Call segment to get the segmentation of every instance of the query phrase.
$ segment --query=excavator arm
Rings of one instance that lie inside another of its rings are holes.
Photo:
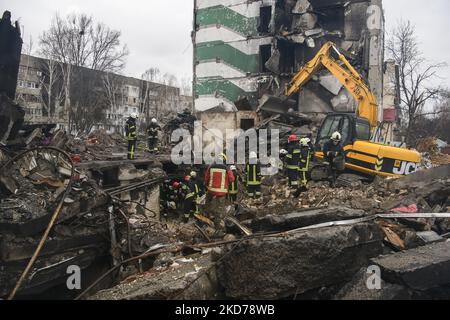
[[[327,42],[316,55],[313,59],[306,64],[293,78],[287,87],[285,93],[286,97],[290,97],[301,89],[305,83],[309,81],[313,75],[323,67],[329,70],[350,93],[351,93],[358,105],[356,112],[357,116],[368,120],[372,128],[372,132],[377,126],[377,113],[378,105],[375,97],[372,93],[359,74],[342,54],[337,49],[335,45],[331,42]],[[332,49],[337,55],[339,60],[333,58],[331,53]]]

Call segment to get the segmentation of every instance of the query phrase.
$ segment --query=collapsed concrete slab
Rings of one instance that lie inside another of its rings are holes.
[[[420,188],[427,184],[439,179],[450,179],[450,165],[433,168],[428,170],[419,171],[409,175],[392,181],[389,185],[389,190],[398,190],[410,188]]]
[[[211,254],[205,254],[195,259],[188,259],[184,258],[178,259],[168,268],[161,268],[153,269],[143,274],[127,280],[115,287],[107,290],[101,291],[88,299],[95,300],[142,300],[189,299],[213,299],[219,291],[215,269],[210,267],[215,263],[212,261]]]
[[[380,267],[383,279],[391,283],[403,285],[415,290],[426,290],[439,287],[450,283],[450,241],[432,244],[405,251],[379,257],[372,259],[372,263]]]
[[[268,215],[264,217],[253,220],[251,226],[252,230],[256,232],[261,231],[285,231],[332,221],[349,220],[363,217],[368,214],[362,210],[356,210],[344,207],[332,207],[330,208],[324,208],[313,210],[309,209],[284,215]]]
[[[225,288],[225,294],[228,298],[245,299],[279,299],[303,293],[316,288],[343,283],[353,276],[361,267],[367,265],[369,259],[379,255],[382,250],[383,233],[378,226],[372,222],[351,225],[316,229],[287,234],[283,236],[267,236],[242,242],[236,246],[229,248],[218,268],[219,283]]]

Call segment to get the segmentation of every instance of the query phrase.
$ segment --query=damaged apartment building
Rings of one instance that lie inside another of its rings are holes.
[[[380,105],[378,116],[380,122],[390,121],[391,135],[399,116],[398,107],[397,81],[395,75],[395,65],[390,62],[384,63],[384,18],[381,0],[354,1],[332,0],[247,0],[195,0],[194,45],[194,76],[195,110],[201,114],[202,120],[218,119],[228,121],[228,127],[246,129],[258,124],[258,117],[255,112],[263,94],[280,94],[292,78],[307,62],[311,60],[327,41],[333,41],[370,86]],[[294,98],[298,103],[298,112],[313,116],[334,112],[354,112],[356,105],[354,99],[344,87],[327,71],[320,71]]]

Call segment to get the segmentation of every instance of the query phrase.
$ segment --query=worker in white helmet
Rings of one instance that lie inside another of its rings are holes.
[[[200,185],[197,179],[197,171],[191,171],[189,175],[185,179],[185,192],[183,208],[184,208],[184,218],[183,220],[186,224],[192,216],[199,213],[198,203],[198,199],[202,192]]]
[[[153,118],[147,128],[148,149],[149,152],[158,152],[158,133],[161,129],[160,125],[158,123],[157,119]]]
[[[246,167],[246,177],[247,195],[252,198],[260,198],[262,194],[261,191],[261,166],[256,152],[252,151],[249,155],[249,161]]]
[[[126,122],[125,129],[126,137],[128,141],[128,152],[127,157],[130,161],[135,159],[135,153],[137,141],[137,120],[138,116],[137,113],[131,113],[129,117]]]
[[[230,168],[231,171],[234,177],[234,181],[229,184],[228,197],[229,201],[232,203],[236,203],[238,194],[238,187],[239,187],[238,183],[243,181],[241,177],[237,171],[237,167],[235,165],[231,165]]]
[[[300,140],[300,150],[299,169],[301,185],[298,191],[303,192],[307,190],[308,177],[310,175],[308,174],[311,167],[311,163],[314,158],[314,146],[313,148],[310,138],[305,137]]]
[[[329,164],[329,175],[331,179],[329,184],[333,187],[335,186],[337,177],[339,171],[343,169],[345,165],[345,155],[342,143],[342,135],[338,132],[334,132],[329,140],[324,144],[323,151],[325,159]]]

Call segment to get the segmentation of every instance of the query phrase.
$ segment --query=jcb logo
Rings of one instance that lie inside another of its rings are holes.
[[[416,163],[403,161],[400,163],[396,162],[394,169],[393,168],[393,173],[397,175],[408,175],[413,173],[417,171],[418,167],[418,164]]]

